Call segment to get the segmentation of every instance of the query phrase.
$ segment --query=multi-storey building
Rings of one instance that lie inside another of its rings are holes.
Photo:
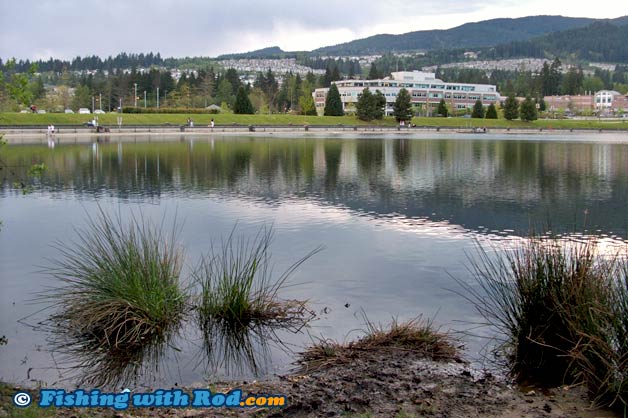
[[[393,72],[390,77],[376,80],[342,80],[334,82],[339,90],[345,112],[350,113],[355,112],[355,106],[364,89],[368,87],[373,94],[378,89],[385,97],[387,102],[385,111],[387,115],[393,114],[393,105],[400,90],[404,87],[410,94],[413,105],[429,114],[434,114],[438,105],[443,98],[451,111],[470,108],[479,100],[486,106],[492,103],[498,103],[501,99],[495,85],[444,82],[439,79],[435,78],[435,73],[416,71],[404,71],[400,72]],[[318,115],[323,115],[328,88],[320,88],[315,90],[313,94]]]

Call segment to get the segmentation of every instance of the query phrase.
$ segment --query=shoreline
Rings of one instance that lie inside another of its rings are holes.
[[[286,397],[286,406],[277,408],[193,408],[189,407],[139,408],[117,411],[112,408],[68,408],[44,409],[37,406],[40,387],[30,388],[4,383],[0,383],[0,417],[18,417],[22,410],[12,406],[12,396],[19,391],[29,391],[34,401],[29,408],[32,417],[75,417],[87,412],[91,418],[124,417],[164,417],[177,418],[209,416],[216,417],[252,416],[281,418],[288,417],[317,418],[323,416],[342,416],[350,418],[401,417],[464,417],[477,416],[499,418],[575,417],[590,418],[618,418],[620,414],[604,408],[598,409],[590,406],[584,386],[563,386],[551,389],[524,388],[484,371],[473,368],[461,360],[433,361],[415,352],[402,349],[376,349],[364,351],[344,363],[327,369],[296,372],[261,381],[210,381],[202,385],[161,389],[181,389],[185,394],[197,389],[210,389],[212,393],[226,393],[239,388],[246,395],[272,394]],[[132,393],[146,393],[147,389],[131,388]]]
[[[500,139],[524,135],[537,137],[554,136],[566,136],[573,137],[594,135],[606,139],[628,140],[628,130],[591,129],[501,128],[487,128],[485,132],[478,132],[471,128],[425,126],[405,127],[348,125],[330,126],[261,125],[257,126],[235,125],[237,126],[195,127],[136,126],[121,128],[109,128],[111,132],[96,132],[94,128],[78,127],[60,127],[54,134],[50,134],[45,127],[30,128],[18,127],[0,127],[0,134],[8,144],[45,144],[52,138],[57,143],[79,143],[108,142],[115,138],[124,138],[130,136],[140,136],[150,138],[169,140],[174,136],[181,137],[206,136],[210,137],[233,136],[281,137],[295,135],[316,138],[333,136],[356,137],[389,136],[403,138],[432,138],[437,135],[456,138],[489,139],[499,135]]]

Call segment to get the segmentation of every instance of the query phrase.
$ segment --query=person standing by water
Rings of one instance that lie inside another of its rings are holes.
[[[210,122],[210,123],[209,127],[213,129],[215,125],[215,124],[213,117]]]

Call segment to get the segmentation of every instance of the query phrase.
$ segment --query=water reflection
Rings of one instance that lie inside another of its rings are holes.
[[[554,232],[574,236],[598,233],[610,249],[625,241],[628,222],[628,143],[496,140],[344,138],[340,139],[289,138],[195,137],[193,142],[173,137],[171,142],[112,141],[81,145],[58,143],[54,146],[10,146],[2,148],[2,158],[12,169],[1,171],[0,203],[3,226],[0,233],[1,331],[10,341],[0,352],[0,378],[21,383],[31,367],[30,378],[54,382],[50,358],[37,346],[47,346],[40,335],[15,325],[17,320],[33,312],[30,292],[52,284],[33,272],[39,261],[52,256],[49,246],[54,239],[66,239],[71,228],[82,224],[85,212],[93,213],[99,205],[115,210],[136,204],[141,213],[157,221],[164,219],[164,211],[178,212],[185,225],[181,236],[192,260],[217,237],[228,235],[235,223],[253,234],[262,223],[274,223],[278,227],[277,251],[281,268],[319,244],[328,249],[297,273],[294,281],[305,285],[287,289],[284,298],[310,301],[315,312],[331,307],[316,323],[311,335],[343,341],[352,330],[364,326],[354,314],[363,308],[374,321],[385,323],[392,317],[413,318],[422,313],[448,328],[464,329],[477,313],[452,291],[451,275],[469,281],[465,259],[476,238],[498,242],[521,239],[533,224],[550,224]],[[170,342],[182,352],[167,347],[163,358],[180,357],[178,382],[199,382],[206,378],[206,371],[221,373],[230,358],[239,357],[244,363],[239,379],[256,370],[263,376],[270,355],[274,367],[291,362],[289,356],[272,349],[275,344],[258,341],[263,332],[241,335],[230,342],[219,337],[222,330],[216,327],[192,347]],[[44,162],[48,168],[32,194],[24,195],[12,186],[14,179],[23,177],[34,162]],[[281,341],[301,347],[312,342],[307,336],[281,333]],[[471,358],[485,345],[483,341],[475,346],[467,341]],[[214,358],[206,362],[199,360],[209,347]],[[239,355],[227,350],[226,346],[242,348]],[[171,386],[173,378],[159,383]]]
[[[51,149],[34,146],[13,146],[8,148],[5,157],[13,167],[21,167],[14,176],[23,176],[30,161],[43,161],[50,169],[41,181],[45,191],[54,194],[70,191],[79,195],[99,195],[103,192],[123,199],[138,200],[168,196],[202,198],[212,194],[262,201],[272,205],[280,204],[286,199],[311,200],[376,217],[395,215],[401,218],[449,222],[480,233],[505,230],[526,234],[531,224],[550,223],[566,230],[596,230],[625,239],[628,222],[628,175],[625,162],[628,158],[628,144],[523,141],[376,139],[323,139],[199,138],[176,143],[95,143],[90,146],[64,145]],[[5,178],[3,194],[8,193],[13,174]]]
[[[248,375],[259,376],[267,371],[271,363],[271,346],[282,348],[283,346],[273,327],[259,323],[246,325],[221,321],[212,320],[201,322],[203,349],[202,364],[204,364],[212,376],[223,370],[228,375]]]
[[[60,380],[82,385],[114,388],[148,382],[158,377],[178,333],[178,327],[168,330],[168,332],[151,334],[149,338],[143,338],[141,344],[112,343],[104,339],[104,331],[94,330],[88,331],[68,320],[72,313],[60,311],[35,327],[35,331],[44,332],[47,336],[47,351],[51,351]]]

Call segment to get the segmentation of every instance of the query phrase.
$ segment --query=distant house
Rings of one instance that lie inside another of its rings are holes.
[[[547,111],[560,111],[581,112],[587,110],[592,110],[594,106],[594,99],[592,95],[558,95],[554,96],[546,96],[543,98],[546,104]]]
[[[212,104],[206,108],[207,110],[213,113],[220,113],[222,109],[221,107],[215,104]]]
[[[580,112],[588,110],[591,111],[601,111],[605,113],[612,113],[628,109],[628,97],[616,91],[608,90],[602,90],[590,95],[573,95],[551,96],[545,96],[544,100],[549,111],[563,111]]]
[[[595,93],[595,107],[599,110],[603,110],[616,111],[620,109],[625,110],[627,106],[628,102],[628,98],[620,93],[616,91],[612,90],[602,90]]]

